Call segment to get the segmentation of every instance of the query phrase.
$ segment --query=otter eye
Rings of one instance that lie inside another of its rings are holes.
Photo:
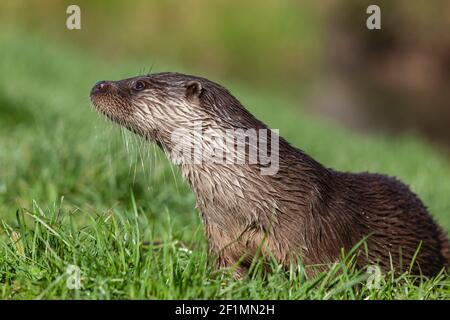
[[[142,81],[138,81],[134,84],[133,88],[134,90],[139,91],[143,90],[145,87],[145,83]]]

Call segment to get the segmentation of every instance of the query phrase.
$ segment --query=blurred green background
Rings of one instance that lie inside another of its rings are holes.
[[[271,0],[261,4],[256,1],[200,1],[196,0],[180,1],[137,1],[129,2],[113,0],[114,1],[78,1],[82,14],[82,29],[78,31],[70,31],[65,28],[66,14],[66,7],[75,2],[67,1],[2,1],[1,20],[3,25],[46,36],[47,41],[57,44],[70,43],[111,62],[123,59],[128,61],[139,60],[147,63],[143,67],[147,69],[152,65],[163,65],[168,62],[174,62],[203,74],[240,79],[248,83],[272,85],[276,84],[283,85],[305,79],[310,79],[313,67],[319,63],[317,55],[320,51],[321,41],[318,37],[320,33],[317,12],[320,8],[306,4],[299,5],[296,1],[279,2]]]
[[[299,100],[298,105],[347,127],[361,131],[397,133],[417,132],[447,152],[450,145],[450,28],[450,3],[445,0],[436,0],[432,2],[350,0],[346,1],[227,1],[177,0],[159,1],[68,1],[17,1],[5,0],[0,5],[0,24],[3,32],[20,32],[42,37],[43,45],[67,46],[89,53],[113,67],[122,61],[139,62],[141,67],[129,71],[130,75],[150,70],[152,66],[160,69],[169,65],[214,79],[229,80],[262,90],[272,90]],[[369,4],[380,4],[382,15],[382,31],[370,31],[365,27],[366,9]],[[69,4],[79,4],[82,15],[82,30],[67,31],[65,10]]]

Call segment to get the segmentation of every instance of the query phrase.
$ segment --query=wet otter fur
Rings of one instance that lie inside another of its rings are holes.
[[[325,265],[339,260],[342,249],[347,252],[366,236],[367,252],[358,256],[357,263],[360,268],[368,264],[378,264],[385,272],[393,268],[398,272],[408,270],[411,264],[413,274],[432,276],[450,265],[450,246],[446,235],[433,219],[422,202],[406,185],[395,179],[381,174],[340,172],[325,167],[280,137],[279,142],[279,169],[274,175],[262,175],[260,171],[261,164],[225,164],[212,163],[192,164],[177,160],[183,174],[195,193],[209,245],[209,253],[218,257],[218,266],[223,267],[233,266],[239,261],[238,274],[245,272],[260,247],[264,255],[270,254],[286,267],[300,257],[304,265]],[[174,162],[172,151],[174,144],[170,137],[174,130],[191,127],[199,118],[208,128],[221,129],[268,129],[265,125],[251,114],[223,87],[204,78],[176,73],[157,73],[116,81],[103,81],[96,84],[91,91],[91,99],[96,109],[107,117],[134,132],[159,145]],[[206,148],[211,146],[211,141],[199,140]],[[308,268],[308,274],[313,275],[318,269]]]

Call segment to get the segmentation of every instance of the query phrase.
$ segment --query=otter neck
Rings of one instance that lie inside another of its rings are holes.
[[[237,165],[206,163],[200,165],[190,164],[180,164],[181,171],[196,195],[197,206],[200,211],[203,221],[214,224],[221,229],[237,235],[249,226],[256,225],[265,230],[273,218],[284,204],[281,199],[291,198],[298,206],[307,208],[313,205],[323,187],[324,182],[321,178],[327,170],[298,149],[282,142],[280,146],[280,165],[279,172],[272,176],[262,175],[257,165]],[[300,187],[302,192],[298,192]]]

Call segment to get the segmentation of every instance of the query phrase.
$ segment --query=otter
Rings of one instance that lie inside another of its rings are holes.
[[[276,170],[269,174],[262,174],[261,169],[268,166],[259,158],[254,162],[235,163],[215,161],[192,162],[174,152],[182,138],[191,135],[193,143],[208,149],[215,148],[213,139],[195,136],[189,133],[197,121],[202,121],[202,131],[213,130],[222,134],[225,130],[253,129],[257,131],[268,130],[267,126],[252,115],[226,88],[205,78],[177,73],[167,72],[139,76],[117,81],[99,81],[91,90],[91,100],[96,110],[115,122],[161,147],[169,158],[179,166],[183,175],[195,193],[196,201],[205,230],[210,256],[216,256],[217,267],[234,267],[237,277],[245,273],[257,253],[275,258],[277,262],[287,268],[299,259],[306,268],[308,276],[313,276],[339,260],[343,252],[350,252],[358,243],[365,242],[364,249],[359,249],[356,259],[357,267],[362,268],[370,264],[377,264],[385,273],[393,268],[396,273],[410,270],[416,275],[434,276],[450,265],[450,245],[446,234],[434,220],[416,194],[400,181],[382,174],[340,172],[324,166],[301,150],[293,146],[275,132],[270,130],[270,138],[256,141],[245,138],[246,147],[233,152],[237,158],[246,158],[252,150],[262,148],[261,141],[271,144],[277,139],[279,157]],[[184,129],[184,133],[173,139],[174,132]]]

